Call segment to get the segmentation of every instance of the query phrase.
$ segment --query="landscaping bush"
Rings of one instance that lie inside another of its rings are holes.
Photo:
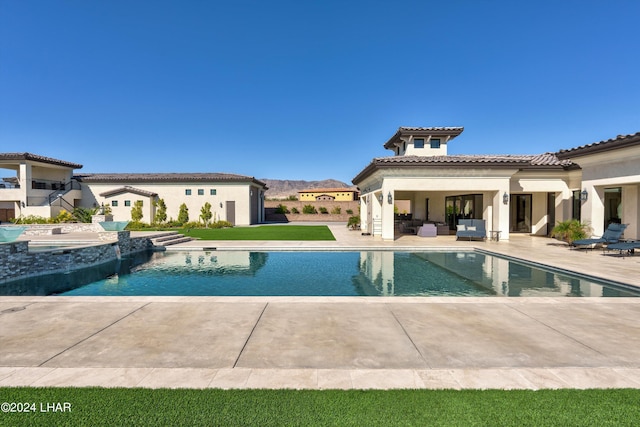
[[[347,209],[346,212],[348,215],[353,215],[353,210],[351,209]]]
[[[564,241],[570,244],[574,241],[587,238],[591,234],[592,230],[589,224],[583,223],[576,219],[572,219],[570,220],[558,222],[556,226],[552,229],[551,236]]]
[[[53,218],[51,222],[56,223],[76,222],[76,217],[75,219],[74,215],[63,209],[59,213],[55,218]]]
[[[341,214],[341,208],[340,206],[336,206],[332,209],[331,213],[333,214],[337,214],[337,215]]]
[[[355,230],[359,228],[360,224],[360,216],[351,216],[348,220],[348,222],[347,227],[353,230]]]
[[[212,218],[211,205],[209,202],[206,202],[201,209],[200,219],[202,219],[205,226],[206,227],[208,223],[211,219]]]
[[[100,208],[87,209],[80,207],[75,207],[72,214],[76,221],[83,223],[92,223],[92,216],[97,214]]]
[[[131,218],[133,222],[140,222],[142,219],[144,215],[143,214],[143,209],[142,211],[143,204],[142,200],[138,200],[134,202],[134,205],[131,210]]]
[[[300,213],[298,209],[295,207],[294,206],[291,210],[291,213],[295,214],[299,214]]]
[[[30,216],[24,216],[17,218],[13,219],[14,224],[43,224],[52,223],[51,219],[33,215],[28,215]]]
[[[316,214],[318,213],[315,207],[311,205],[305,205],[303,208],[303,214]]]
[[[221,220],[220,221],[216,221],[210,224],[209,223],[209,228],[219,229],[220,228],[229,228],[233,227],[233,224],[227,221]]]
[[[179,212],[177,220],[178,223],[183,224],[188,223],[189,219],[188,209],[185,203],[182,203],[179,208]]]
[[[276,208],[275,213],[278,214],[286,214],[290,213],[289,209],[284,205],[283,204],[279,204]]]
[[[319,207],[319,209],[320,213],[324,214],[328,214],[328,211],[326,207]]]
[[[164,199],[157,199],[159,200],[153,202],[156,209],[154,220],[155,223],[161,224],[165,222],[167,218],[167,214],[166,213],[167,207],[165,202]]]

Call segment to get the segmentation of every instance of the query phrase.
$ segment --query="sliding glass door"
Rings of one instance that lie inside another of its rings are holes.
[[[511,203],[510,212],[510,232],[515,233],[530,233],[532,224],[531,218],[532,218],[532,194],[512,194],[510,199]]]
[[[445,198],[445,219],[450,229],[455,230],[459,219],[481,219],[483,210],[483,199],[482,194],[468,194],[466,195],[450,196]]]

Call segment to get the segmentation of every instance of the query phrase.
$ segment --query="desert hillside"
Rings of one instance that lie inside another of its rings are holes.
[[[267,184],[268,189],[265,195],[267,199],[285,199],[292,195],[297,196],[297,191],[317,188],[357,188],[337,180],[329,179],[318,181],[292,180],[287,180],[265,179],[261,178],[259,179]]]

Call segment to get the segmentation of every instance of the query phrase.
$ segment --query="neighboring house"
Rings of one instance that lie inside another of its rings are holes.
[[[141,200],[143,207],[143,222],[152,222],[156,211],[155,201],[163,199],[167,207],[167,219],[177,219],[180,205],[186,203],[191,221],[198,221],[202,208],[207,201],[211,204],[212,219],[228,221],[235,225],[247,225],[264,222],[264,192],[268,189],[264,183],[252,177],[225,173],[127,173],[73,174],[74,169],[80,169],[82,165],[27,153],[0,153],[0,169],[13,170],[17,176],[4,179],[0,186],[0,197],[1,221],[21,216],[35,215],[48,218],[56,216],[62,209],[71,211],[76,207],[92,208],[104,205],[110,206],[115,220],[131,220],[131,211],[136,201]]]
[[[79,185],[73,178],[73,171],[82,167],[83,165],[28,153],[0,153],[0,169],[7,169],[13,171],[14,177],[4,178],[0,186],[0,221],[4,222],[21,215],[34,215],[48,218],[56,216],[62,209],[71,210],[80,203],[82,192]]]
[[[301,201],[353,201],[358,199],[358,192],[355,190],[347,188],[329,188],[325,189],[319,188],[304,190],[298,191],[299,199]]]
[[[618,207],[623,200],[620,221],[630,224],[624,236],[638,238],[638,188],[640,172],[638,134],[617,138],[615,143],[608,141],[558,153],[546,153],[538,155],[447,155],[447,144],[463,132],[463,127],[401,127],[383,146],[394,152],[394,156],[376,158],[352,180],[361,192],[361,228],[366,232],[388,239],[394,239],[399,218],[394,208],[398,204],[409,207],[411,220],[446,224],[453,234],[459,218],[485,219],[487,231],[501,231],[500,239],[509,239],[509,233],[524,233],[536,235],[548,235],[557,221],[573,218],[580,218],[591,221],[595,234],[601,234],[608,220],[614,219],[612,214],[604,211],[605,200]],[[593,159],[594,165],[604,161],[608,166],[604,170],[589,166],[589,159]],[[623,197],[617,199],[614,194],[619,183]]]

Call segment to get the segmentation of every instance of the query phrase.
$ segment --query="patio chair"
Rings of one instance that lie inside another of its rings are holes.
[[[624,231],[627,226],[627,224],[610,223],[604,233],[601,237],[591,238],[578,240],[573,242],[573,246],[579,246],[594,245],[598,244],[607,245],[611,244],[618,243]]]
[[[607,246],[607,250],[618,250],[621,256],[625,257],[624,256],[625,252],[628,255],[632,255],[635,253],[635,249],[640,249],[640,241],[633,241],[631,242],[620,242],[611,244]]]

